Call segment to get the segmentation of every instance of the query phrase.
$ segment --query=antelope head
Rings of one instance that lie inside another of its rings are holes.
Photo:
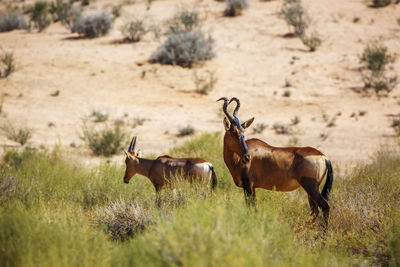
[[[245,139],[244,133],[246,128],[250,126],[254,120],[254,117],[246,121],[241,124],[237,116],[238,111],[240,107],[240,102],[238,98],[234,97],[230,100],[225,97],[220,98],[216,101],[224,101],[223,107],[223,111],[227,117],[224,117],[224,125],[226,132],[224,138],[224,145],[230,150],[237,154],[241,159],[244,164],[250,162],[251,156],[248,149]],[[227,111],[227,107],[232,101],[236,101],[236,106],[232,115]]]
[[[130,179],[136,174],[139,167],[140,167],[139,163],[139,159],[141,156],[141,152],[135,152],[135,148],[137,136],[134,136],[131,141],[128,151],[124,150],[124,151],[126,155],[125,163],[126,165],[126,169],[124,177],[124,181],[125,183],[129,183]]]

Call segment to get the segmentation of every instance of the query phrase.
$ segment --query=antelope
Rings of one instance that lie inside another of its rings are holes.
[[[123,179],[126,184],[128,184],[132,177],[137,173],[141,174],[149,179],[155,188],[157,195],[164,185],[169,184],[176,175],[182,174],[185,178],[189,178],[190,182],[194,179],[203,180],[211,180],[211,188],[214,189],[217,184],[217,178],[212,164],[200,158],[174,158],[167,155],[160,156],[154,160],[142,158],[140,151],[136,152],[135,149],[137,136],[134,136],[131,141],[128,151],[124,150],[126,157],[125,161],[126,167],[125,175]]]
[[[240,107],[240,101],[235,97],[230,99],[223,97],[216,101],[224,101],[222,109],[226,116],[223,121],[225,129],[223,155],[224,161],[231,174],[236,186],[243,188],[247,203],[254,203],[256,193],[255,189],[260,188],[285,192],[295,190],[301,186],[307,193],[312,216],[316,219],[319,213],[319,207],[322,210],[325,223],[328,226],[329,211],[328,196],[331,190],[333,181],[333,174],[331,162],[325,155],[315,148],[309,147],[275,147],[270,145],[259,139],[253,138],[245,141],[244,131],[254,122],[254,117],[242,123],[238,119],[237,114]],[[232,115],[227,111],[227,107],[233,101],[237,103]],[[326,181],[321,193],[319,191],[319,186],[326,175]]]

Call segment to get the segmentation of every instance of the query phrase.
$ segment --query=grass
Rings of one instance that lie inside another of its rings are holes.
[[[207,185],[184,183],[162,190],[162,208],[156,208],[154,188],[147,178],[136,175],[127,186],[122,181],[124,169],[120,164],[102,164],[92,167],[83,167],[72,155],[59,150],[49,151],[26,150],[22,152],[7,151],[0,165],[0,201],[0,260],[3,266],[25,266],[29,265],[52,266],[164,266],[168,265],[193,266],[215,265],[248,266],[310,266],[397,265],[400,260],[400,225],[398,221],[400,213],[400,154],[384,150],[373,156],[370,163],[361,163],[343,175],[335,169],[335,180],[330,199],[331,210],[330,225],[326,231],[320,226],[321,220],[310,224],[309,210],[306,195],[301,189],[289,194],[258,189],[256,208],[246,206],[242,190],[235,186],[222,158],[222,135],[205,133],[168,152],[172,156],[184,156],[201,157],[213,163],[219,182],[215,192],[211,192]],[[119,215],[126,216],[120,225],[139,229],[132,235],[124,233],[124,238],[115,238],[112,230],[108,228]]]
[[[7,78],[11,73],[15,71],[16,67],[15,65],[14,54],[11,52],[7,52],[0,56],[0,62],[2,66],[0,69],[0,78]]]
[[[4,133],[9,140],[16,142],[23,146],[24,145],[31,139],[33,131],[31,128],[25,127],[21,127],[19,128],[13,125],[9,122],[7,122],[0,128]]]
[[[45,1],[37,1],[32,8],[31,12],[31,20],[36,28],[41,32],[51,24],[51,20],[49,17],[49,4]]]

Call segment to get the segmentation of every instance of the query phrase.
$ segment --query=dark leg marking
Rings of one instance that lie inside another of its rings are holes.
[[[318,185],[315,179],[307,177],[302,177],[300,181],[300,183],[302,186],[312,199],[312,200],[316,202],[321,209],[322,209],[324,218],[326,225],[328,225],[329,212],[330,208],[329,205],[325,199],[323,198],[318,189]]]
[[[310,207],[312,212],[311,211],[311,216],[315,216],[315,218],[318,216],[319,212],[318,206],[316,202],[312,199],[310,195],[308,193],[308,199]]]
[[[253,191],[251,187],[249,178],[248,177],[248,168],[246,167],[245,166],[242,170],[241,177],[242,185],[245,195],[247,205],[248,204],[254,204],[255,202],[255,191],[253,194]]]

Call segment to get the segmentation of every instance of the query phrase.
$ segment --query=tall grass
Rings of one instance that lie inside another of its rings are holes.
[[[57,149],[50,151],[27,150],[23,152],[7,151],[0,165],[0,261],[3,266],[77,266],[202,266],[206,265],[257,266],[283,265],[288,266],[397,265],[400,261],[400,226],[398,222],[400,211],[400,155],[394,152],[382,151],[376,154],[369,163],[362,163],[344,175],[336,173],[334,185],[330,200],[331,212],[329,228],[324,230],[322,217],[312,224],[306,194],[302,189],[289,193],[274,192],[258,189],[256,207],[246,207],[242,190],[235,186],[222,158],[222,135],[205,133],[168,152],[172,156],[202,157],[213,164],[219,180],[217,190],[211,191],[209,185],[179,180],[170,187],[164,188],[161,193],[161,204],[158,208],[154,202],[156,198],[155,190],[148,179],[139,175],[135,176],[127,186],[122,180],[124,169],[121,155],[121,165],[104,163],[91,168],[80,165],[71,155]]]

